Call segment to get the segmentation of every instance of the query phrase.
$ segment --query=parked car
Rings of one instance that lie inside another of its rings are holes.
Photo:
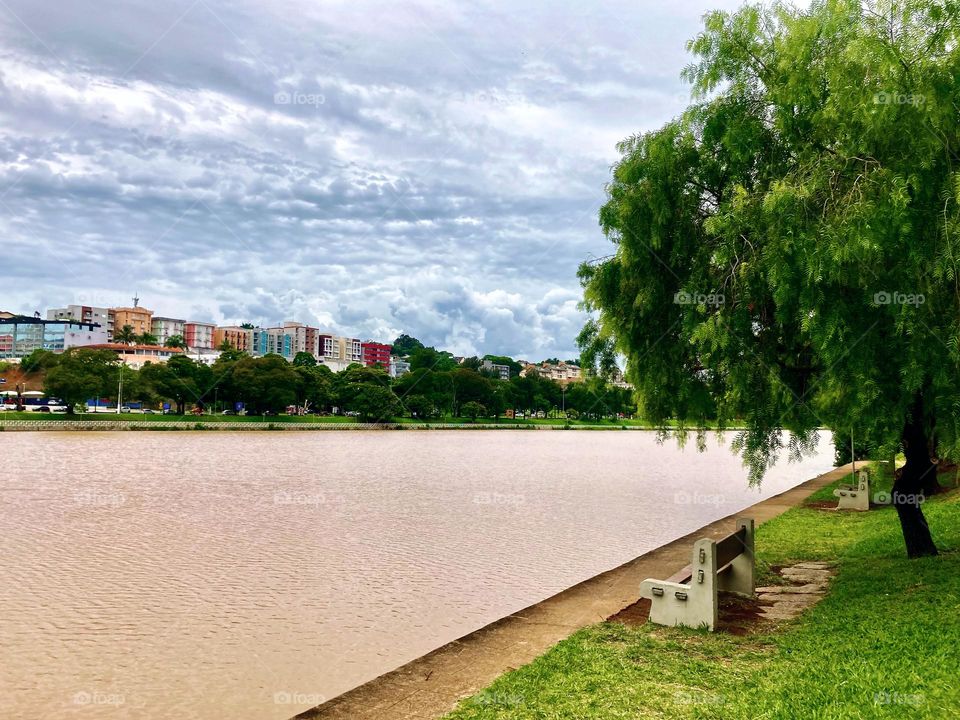
[[[143,409],[142,412],[144,414],[158,414],[156,410],[150,409]]]
[[[33,409],[34,412],[44,412],[49,413],[51,412],[51,408],[47,406],[38,406]]]
[[[225,410],[220,414],[227,416],[232,416],[238,414],[233,410],[231,410],[227,409],[229,410]]]

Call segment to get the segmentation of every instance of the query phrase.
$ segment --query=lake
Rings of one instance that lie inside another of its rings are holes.
[[[4,432],[0,486],[0,713],[4,718],[285,719],[450,641],[704,525],[820,474],[834,465],[830,434],[821,433],[819,454],[796,465],[781,460],[758,490],[749,488],[741,461],[711,435],[706,453],[657,442],[653,433],[638,431],[439,431],[363,432]]]

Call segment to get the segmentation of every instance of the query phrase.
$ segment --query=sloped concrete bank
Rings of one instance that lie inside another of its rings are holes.
[[[584,627],[604,620],[637,602],[641,580],[650,577],[667,577],[688,563],[693,542],[702,537],[720,538],[730,533],[734,515],[730,515],[608,571],[600,574],[519,612],[501,619],[297,716],[297,720],[434,720],[452,710],[460,700],[481,690],[506,671],[527,664],[558,642]],[[849,474],[852,466],[845,465],[803,483],[794,488],[740,511],[736,515],[753,517],[757,524],[762,524],[799,504],[813,492]]]

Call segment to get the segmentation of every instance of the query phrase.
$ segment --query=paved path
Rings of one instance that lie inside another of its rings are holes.
[[[584,627],[604,620],[637,601],[641,580],[650,577],[668,577],[689,562],[692,543],[702,537],[721,538],[731,532],[734,516],[728,516],[607,572],[585,581],[543,601],[493,623],[297,716],[310,719],[391,720],[435,720],[453,709],[462,698],[475,694],[505,672],[530,662],[558,642]],[[849,474],[852,468],[845,465],[741,511],[736,515],[753,517],[759,525],[795,506],[816,490]]]

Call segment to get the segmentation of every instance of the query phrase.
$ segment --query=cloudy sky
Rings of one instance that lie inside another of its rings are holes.
[[[678,75],[687,61],[684,42],[698,32],[704,11],[737,6],[736,0],[604,2],[371,2],[356,0],[0,0],[0,228],[0,309],[26,313],[66,304],[127,305],[136,291],[143,305],[163,315],[221,322],[298,320],[356,336],[388,341],[403,331],[459,354],[500,353],[532,359],[576,356],[574,338],[582,323],[575,270],[582,260],[610,252],[597,226],[597,212],[619,139],[658,126],[681,110],[689,94]]]

